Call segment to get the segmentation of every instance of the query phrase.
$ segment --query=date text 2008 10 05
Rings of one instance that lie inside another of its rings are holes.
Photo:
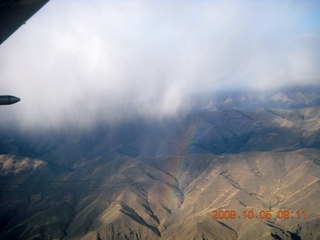
[[[291,211],[286,209],[284,210],[279,210],[275,212],[274,212],[270,210],[262,210],[258,212],[256,212],[252,210],[243,210],[241,214],[237,214],[237,210],[213,210],[213,214],[212,219],[216,220],[219,219],[270,219],[274,218],[283,219],[306,219],[307,215],[306,210],[301,210]]]

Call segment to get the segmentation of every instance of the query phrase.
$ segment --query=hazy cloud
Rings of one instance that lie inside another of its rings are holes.
[[[157,116],[165,114],[174,114],[186,96],[190,93],[219,88],[242,87],[269,88],[296,82],[310,83],[319,81],[320,71],[320,5],[317,1],[144,1],[72,1],[52,0],[4,43],[0,47],[0,74],[1,94],[12,94],[22,98],[22,102],[9,107],[0,107],[4,119],[11,118],[23,125],[36,124],[55,126],[65,122],[72,124],[87,125],[97,118],[112,121],[128,117],[134,114],[147,114]]]

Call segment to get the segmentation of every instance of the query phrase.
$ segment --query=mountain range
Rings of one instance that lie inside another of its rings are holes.
[[[147,117],[137,117],[113,124],[99,123],[86,130],[70,126],[56,130],[46,129],[33,130],[14,128],[8,123],[0,122],[0,239],[7,239],[295,239],[320,239],[320,87],[294,87],[266,92],[248,91],[215,93],[189,99],[179,115],[158,119]]]

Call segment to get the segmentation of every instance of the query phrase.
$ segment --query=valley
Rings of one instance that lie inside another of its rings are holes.
[[[111,125],[99,124],[85,130],[70,127],[59,130],[43,130],[35,132],[30,130],[10,130],[6,124],[1,126],[0,165],[0,239],[177,239],[320,239],[320,190],[320,106],[310,106],[302,108],[287,109],[271,108],[222,110],[202,107],[181,113],[179,117],[170,117],[161,119],[137,118]]]

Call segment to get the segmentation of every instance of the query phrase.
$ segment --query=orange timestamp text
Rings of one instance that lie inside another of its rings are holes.
[[[306,210],[300,210],[292,211],[285,209],[283,210],[279,210],[275,212],[274,212],[270,210],[261,210],[258,212],[253,211],[255,210],[245,210],[240,213],[239,213],[235,210],[213,210],[213,214],[212,219],[216,220],[219,219],[271,219],[277,217],[275,218],[282,219],[305,219],[307,218],[307,214]]]

